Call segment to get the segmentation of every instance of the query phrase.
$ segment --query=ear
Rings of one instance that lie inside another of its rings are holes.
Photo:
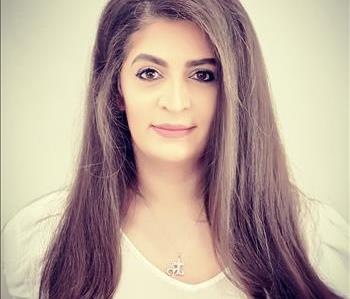
[[[117,97],[117,102],[118,108],[122,111],[126,110],[125,109],[125,104],[123,95],[120,83],[120,80],[118,80],[118,91],[119,95]]]
[[[120,95],[118,95],[116,99],[118,108],[122,111],[125,111],[125,107],[124,98]]]

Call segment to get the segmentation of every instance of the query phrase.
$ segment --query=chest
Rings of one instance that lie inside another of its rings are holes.
[[[195,284],[208,280],[221,272],[215,253],[210,229],[206,223],[199,226],[187,227],[179,226],[166,231],[165,227],[169,228],[169,226],[163,225],[155,226],[144,218],[143,221],[126,222],[123,227],[123,231],[126,236],[143,257],[155,267],[173,278],[186,283]],[[181,259],[177,258],[181,253]]]

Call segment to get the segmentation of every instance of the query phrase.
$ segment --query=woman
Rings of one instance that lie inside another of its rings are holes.
[[[336,251],[318,251],[326,242],[320,237],[312,239],[316,231],[312,219],[324,224],[337,219],[340,228],[346,225],[320,204],[305,197],[292,182],[273,114],[264,64],[257,38],[249,18],[240,3],[235,0],[212,1],[198,0],[149,0],[143,1],[111,0],[101,15],[94,51],[82,147],[75,180],[69,189],[48,195],[24,210],[7,226],[7,243],[18,242],[19,253],[7,251],[8,268],[27,263],[20,253],[23,249],[16,233],[18,227],[35,227],[28,243],[37,245],[38,253],[27,268],[28,279],[22,283],[23,293],[31,289],[31,296],[43,298],[244,298],[342,298],[340,292],[317,271],[318,257],[315,252],[322,252],[335,261],[339,258]],[[346,238],[334,228],[334,233]],[[29,221],[21,223],[21,217]]]

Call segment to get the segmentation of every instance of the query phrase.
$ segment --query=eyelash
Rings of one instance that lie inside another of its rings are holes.
[[[216,80],[214,73],[212,71],[204,70],[200,70],[196,72],[196,74],[201,73],[206,73],[210,78],[206,80],[200,80],[194,79],[200,82],[207,83],[209,83]],[[140,79],[146,81],[153,81],[158,79],[146,79],[141,76],[143,73],[152,72],[159,72],[152,68],[146,68],[141,70],[135,75]]]

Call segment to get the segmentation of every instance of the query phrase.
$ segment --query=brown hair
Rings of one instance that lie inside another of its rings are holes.
[[[93,53],[92,69],[88,91],[83,139],[75,176],[68,197],[68,203],[56,234],[46,255],[40,285],[40,298],[111,298],[117,289],[121,274],[121,226],[126,215],[131,199],[129,192],[139,193],[135,161],[125,112],[120,109],[122,98],[118,88],[121,66],[130,46],[129,37],[153,18],[159,17],[175,20],[188,20],[195,23],[204,31],[211,42],[219,63],[220,87],[217,110],[210,129],[207,146],[201,158],[202,172],[201,186],[207,216],[214,238],[215,249],[222,268],[227,268],[226,277],[250,298],[340,298],[318,276],[309,261],[299,223],[302,193],[292,182],[273,111],[264,62],[256,34],[246,12],[238,0],[110,0],[101,15]]]

